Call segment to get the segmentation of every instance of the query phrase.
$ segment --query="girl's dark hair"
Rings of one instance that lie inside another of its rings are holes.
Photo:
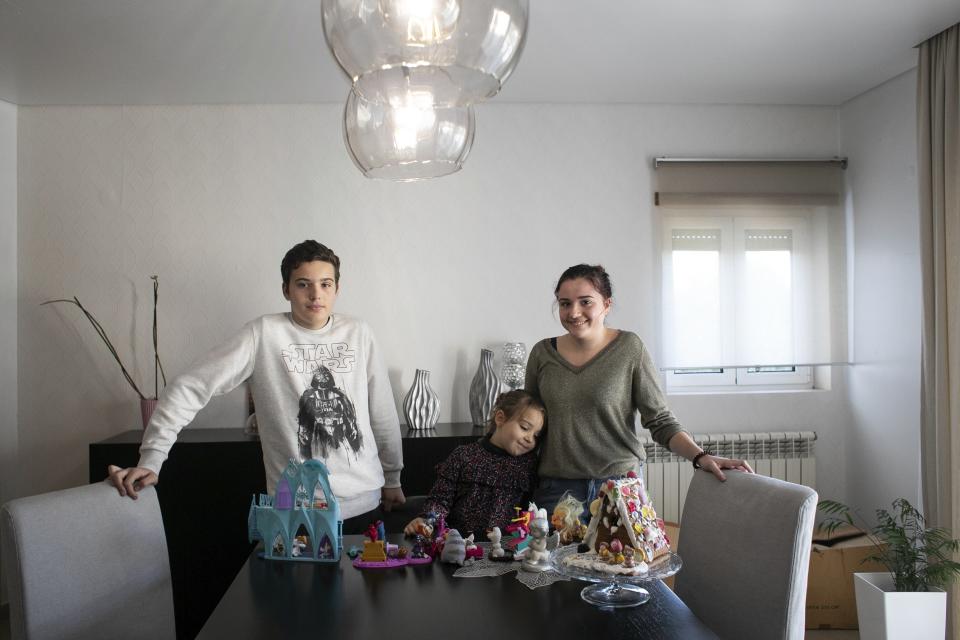
[[[340,259],[331,249],[320,243],[313,240],[306,240],[291,248],[285,255],[281,264],[281,272],[284,284],[288,286],[291,273],[302,264],[307,262],[320,261],[328,262],[334,267],[335,277],[335,283],[338,287],[340,276]]]
[[[492,435],[496,429],[495,415],[498,411],[502,411],[505,417],[505,421],[509,421],[531,406],[544,414],[544,423],[541,432],[541,438],[546,428],[546,410],[541,400],[530,392],[522,389],[518,389],[503,393],[498,397],[492,410],[488,424],[487,436]]]
[[[566,281],[581,278],[588,280],[604,299],[608,299],[613,297],[612,290],[612,284],[609,275],[602,265],[596,265],[578,264],[568,268],[563,272],[558,281],[554,292],[555,296],[558,294],[560,286]]]

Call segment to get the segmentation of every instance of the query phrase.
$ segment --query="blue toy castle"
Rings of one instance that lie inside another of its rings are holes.
[[[330,488],[328,468],[316,459],[299,464],[291,459],[277,483],[275,497],[260,493],[259,500],[252,498],[248,519],[248,536],[250,541],[260,540],[264,542],[263,557],[271,559],[313,562],[339,562],[342,546],[342,522],[338,503]]]

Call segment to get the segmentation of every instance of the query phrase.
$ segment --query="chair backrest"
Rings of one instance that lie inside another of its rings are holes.
[[[34,640],[74,638],[175,638],[175,625],[169,561],[160,508],[154,488],[142,490],[137,500],[119,496],[116,490],[104,482],[10,501],[0,511],[2,542],[2,563],[7,580],[10,603],[12,637]]]
[[[678,552],[684,564],[675,581],[675,592],[703,622],[722,638],[801,640],[804,636],[805,602],[811,544],[817,501],[817,492],[807,487],[763,476],[727,471],[727,482],[719,482],[711,473],[697,472],[691,483],[683,508]]]

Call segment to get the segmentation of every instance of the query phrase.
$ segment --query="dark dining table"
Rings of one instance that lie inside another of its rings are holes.
[[[198,639],[246,638],[340,638],[352,640],[431,639],[435,638],[484,639],[514,638],[632,640],[681,638],[689,640],[717,638],[668,587],[658,580],[643,585],[652,594],[648,603],[629,608],[603,610],[580,599],[580,590],[588,584],[575,580],[557,582],[532,590],[520,582],[513,572],[496,577],[454,577],[457,565],[438,563],[392,569],[357,570],[345,552],[339,563],[331,564],[263,560],[255,549],[200,632]],[[362,545],[362,536],[344,536],[344,549]],[[402,543],[401,535],[388,535],[388,542]]]

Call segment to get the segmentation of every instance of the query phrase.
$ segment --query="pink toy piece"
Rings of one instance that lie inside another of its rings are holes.
[[[402,567],[411,564],[410,559],[404,558],[405,559],[389,558],[385,561],[364,561],[357,557],[352,563],[355,568],[360,569],[390,569]],[[423,564],[419,562],[416,564]]]
[[[429,564],[433,562],[433,558],[428,556],[419,558],[415,557],[406,559],[407,564],[413,566]]]

